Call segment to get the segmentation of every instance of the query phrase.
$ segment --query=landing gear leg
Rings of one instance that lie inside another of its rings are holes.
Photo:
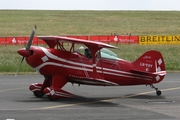
[[[45,88],[50,86],[51,85],[52,77],[51,76],[47,76],[47,78],[46,76],[43,84],[38,83],[34,83],[29,86],[29,89],[33,92],[36,97],[40,98],[44,96],[44,92],[43,92]]]
[[[47,95],[50,101],[56,101],[60,98],[74,98],[74,95],[68,92],[61,89],[67,82],[67,79],[61,76],[57,75],[54,75],[53,74],[52,79],[50,86],[47,86],[43,91],[44,94]]]
[[[160,96],[162,92],[159,90],[158,91],[158,87],[157,89],[154,85],[150,85],[150,87],[156,90],[157,97],[158,96]]]

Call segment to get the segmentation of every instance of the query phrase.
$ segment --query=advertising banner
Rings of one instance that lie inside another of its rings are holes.
[[[118,36],[118,43],[123,44],[138,44],[139,43],[138,36]],[[115,41],[115,38],[114,39]]]
[[[141,45],[156,44],[180,44],[180,36],[139,36],[139,44]]]
[[[128,35],[130,36],[111,35],[95,35],[91,36],[65,36],[68,37],[80,39],[96,41],[108,43],[125,44],[138,44],[142,45],[165,44],[180,44],[180,35],[172,36],[174,35],[164,36],[134,36]],[[0,45],[16,45],[21,44],[26,45],[29,39],[29,37],[0,37]],[[33,43],[32,44],[36,45],[41,44],[45,44],[45,42],[44,41],[37,38],[37,36],[36,35],[33,39]]]
[[[103,35],[99,35],[97,36],[89,36],[89,40],[94,41],[103,42],[107,43],[111,42],[110,37],[109,39],[110,36]]]
[[[0,45],[6,45],[7,44],[6,41],[6,37],[0,37]]]
[[[125,44],[138,44],[139,42],[138,36],[127,36],[111,35],[96,35],[92,36],[65,36],[68,37],[80,39],[89,40],[102,42],[106,43],[110,43]],[[18,44],[22,44],[26,45],[29,39],[29,37],[1,37],[0,40],[0,45],[4,45],[2,44],[9,45]],[[41,44],[45,44],[45,42],[44,41],[37,38],[37,37],[36,35],[33,39],[33,43],[32,44],[36,45]]]
[[[29,39],[29,37],[0,37],[0,45],[26,45]],[[34,37],[32,43],[34,45],[43,44],[46,42],[38,41],[38,38],[36,37]]]
[[[122,36],[116,35],[104,36],[100,35],[102,36],[90,36],[89,39],[95,41],[103,42],[110,43],[125,44],[138,44],[139,42],[138,36]]]

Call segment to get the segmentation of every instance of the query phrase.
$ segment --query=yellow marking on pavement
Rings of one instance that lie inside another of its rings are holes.
[[[68,104],[55,106],[52,106],[40,108],[35,109],[37,108],[34,109],[30,109],[33,110],[41,110],[52,109],[57,108],[68,107],[81,105],[90,104],[97,103],[101,101],[94,101],[92,102],[85,102],[74,104]]]
[[[171,88],[160,90],[163,91],[169,91],[176,90],[180,89],[180,87],[174,87],[176,88]]]
[[[8,89],[0,90],[0,92],[4,92],[9,91],[21,89],[25,89],[25,86],[24,88],[20,88]],[[27,88],[27,87],[26,86],[26,88]]]
[[[119,99],[129,98],[138,96],[143,95],[151,94],[152,93],[156,92],[155,89],[154,91],[144,92],[131,95],[129,95],[121,97],[114,98],[112,99],[102,100],[90,102],[85,102],[73,104],[65,104],[63,105],[51,106],[48,107],[36,108],[30,110],[44,110],[58,108],[68,107],[81,105],[90,104],[101,102],[105,102],[114,100]],[[176,88],[171,88],[163,89],[160,91],[169,91],[176,90],[180,89],[180,87],[174,87]]]

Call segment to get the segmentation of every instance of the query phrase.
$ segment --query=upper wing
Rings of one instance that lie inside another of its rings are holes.
[[[38,39],[41,39],[47,43],[47,44],[50,48],[54,48],[55,45],[60,42],[68,42],[75,43],[79,43],[83,44],[87,46],[91,46],[95,47],[99,49],[104,48],[116,48],[116,47],[111,45],[100,42],[87,40],[72,38],[68,37],[56,36],[38,36]]]

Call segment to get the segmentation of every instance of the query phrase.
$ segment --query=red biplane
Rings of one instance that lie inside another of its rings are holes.
[[[114,46],[107,44],[99,42],[73,38],[58,36],[38,36],[38,38],[44,41],[48,46],[48,48],[37,46],[31,46],[33,38],[36,28],[34,28],[26,47],[18,50],[18,53],[23,56],[19,68],[25,57],[28,64],[37,71],[45,78],[43,83],[34,83],[30,85],[29,89],[33,92],[36,97],[41,97],[46,94],[51,101],[57,100],[60,98],[73,98],[76,96],[62,89],[62,87],[68,82],[87,85],[108,86],[116,86],[139,85],[149,85],[156,90],[156,95],[161,95],[161,91],[152,85],[162,81],[166,73],[165,68],[164,61],[162,56],[160,52],[153,50],[148,51],[141,56],[133,62],[131,62],[118,58],[116,54],[107,48],[112,48],[117,49]]]

